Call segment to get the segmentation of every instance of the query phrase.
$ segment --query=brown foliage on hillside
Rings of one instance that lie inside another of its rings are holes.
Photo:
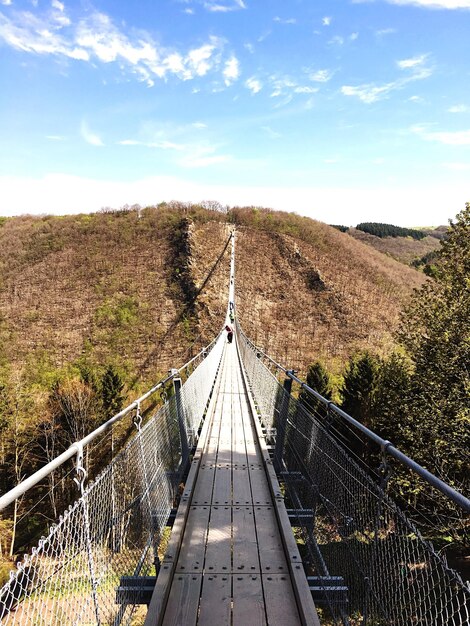
[[[116,362],[132,376],[138,374],[152,377],[182,363],[194,350],[210,341],[222,325],[228,289],[228,254],[221,256],[233,223],[237,224],[237,304],[240,318],[249,335],[285,364],[303,371],[313,359],[342,360],[357,348],[367,346],[379,351],[390,339],[404,297],[423,282],[422,276],[329,226],[298,215],[253,208],[234,208],[227,214],[198,206],[176,203],[143,209],[61,217],[21,217],[6,220],[0,230],[0,293],[2,360],[20,368],[29,362],[45,358],[54,367],[85,357],[92,363]]]
[[[421,285],[424,279],[419,273],[378,252],[325,224],[293,214],[253,209],[233,209],[233,220],[239,224],[237,232],[237,305],[241,321],[248,334],[272,356],[287,366],[297,369],[304,375],[308,364],[317,359],[325,360],[335,371],[354,350],[365,348],[378,352],[386,351],[393,343],[392,335],[396,327],[402,304],[413,288]]]
[[[403,263],[409,264],[422,258],[426,255],[439,249],[440,245],[439,239],[435,236],[428,235],[424,239],[418,240],[407,237],[379,237],[353,228],[349,228],[348,234],[360,241],[369,245],[384,254],[386,254]]]

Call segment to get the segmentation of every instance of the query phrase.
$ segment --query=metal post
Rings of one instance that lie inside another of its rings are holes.
[[[178,374],[178,370],[174,369],[170,370],[170,372],[173,376],[173,385],[175,397],[178,423],[180,436],[181,446],[182,467],[184,468],[189,458],[189,448],[183,406],[181,393],[182,381]]]
[[[282,455],[284,447],[286,428],[292,383],[292,379],[288,376],[284,381],[283,386],[284,392],[282,396],[276,428],[277,432],[276,437],[276,442],[274,456],[274,464],[276,472],[279,473],[282,469]]]

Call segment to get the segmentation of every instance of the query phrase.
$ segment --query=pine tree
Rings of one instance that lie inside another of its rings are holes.
[[[370,426],[373,419],[375,394],[377,389],[379,368],[380,364],[379,358],[368,352],[364,352],[351,358],[347,366],[344,376],[344,382],[341,389],[342,401],[341,408],[350,415],[367,426]]]
[[[109,419],[121,410],[124,400],[123,390],[124,384],[120,375],[113,365],[108,365],[101,379],[101,399],[105,420]]]
[[[409,435],[410,439],[410,453],[431,471],[460,489],[464,489],[468,476],[468,465],[464,457],[470,448],[470,252],[470,202],[450,225],[446,239],[442,241],[442,246],[436,263],[433,281],[429,281],[415,293],[413,300],[403,316],[400,332],[400,338],[410,354],[415,367],[412,383],[412,397],[409,409],[410,413]]]
[[[306,381],[307,385],[313,389],[327,400],[330,400],[332,393],[330,377],[328,372],[320,361],[316,361],[308,368]],[[325,405],[318,400],[311,394],[304,390],[300,394],[299,399],[309,410],[322,416],[326,414]]]

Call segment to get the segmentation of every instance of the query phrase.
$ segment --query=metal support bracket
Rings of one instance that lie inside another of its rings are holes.
[[[177,369],[171,369],[170,373],[173,377],[173,385],[176,404],[177,418],[180,436],[181,448],[182,466],[185,467],[189,459],[189,448],[188,435],[185,422],[181,390],[182,386],[182,382]]]
[[[82,442],[78,442],[74,445],[76,445],[77,449],[76,462],[76,477],[73,479],[80,491],[80,494],[83,495],[85,482],[87,476],[87,472],[84,466],[84,454]]]
[[[277,473],[281,472],[282,468],[282,457],[286,433],[286,428],[289,409],[289,405],[293,379],[288,374],[295,374],[294,370],[288,370],[283,384],[284,392],[282,396],[276,427],[277,432],[274,459],[274,465]]]

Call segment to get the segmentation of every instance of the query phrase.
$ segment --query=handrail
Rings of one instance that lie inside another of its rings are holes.
[[[138,408],[140,404],[164,386],[197,359],[214,346],[220,334],[197,354],[180,368],[172,370],[168,376],[157,383],[148,391],[129,405],[79,441],[75,442],[64,452],[31,475],[5,494],[0,497],[0,512],[4,509],[18,498],[60,466],[75,455],[82,455],[84,447],[90,443],[103,433],[110,429],[112,425],[128,414],[133,410]]]
[[[299,384],[301,388],[311,394],[319,401],[326,406],[328,410],[332,411],[362,433],[369,439],[380,446],[383,454],[388,454],[412,470],[432,486],[438,490],[467,512],[470,512],[470,500],[420,465],[403,453],[389,441],[382,438],[355,419],[332,402],[321,395],[296,376],[293,370],[288,370],[274,360],[252,342],[246,335],[238,324],[239,331],[252,349],[261,355],[279,370],[283,372],[286,376]]]

